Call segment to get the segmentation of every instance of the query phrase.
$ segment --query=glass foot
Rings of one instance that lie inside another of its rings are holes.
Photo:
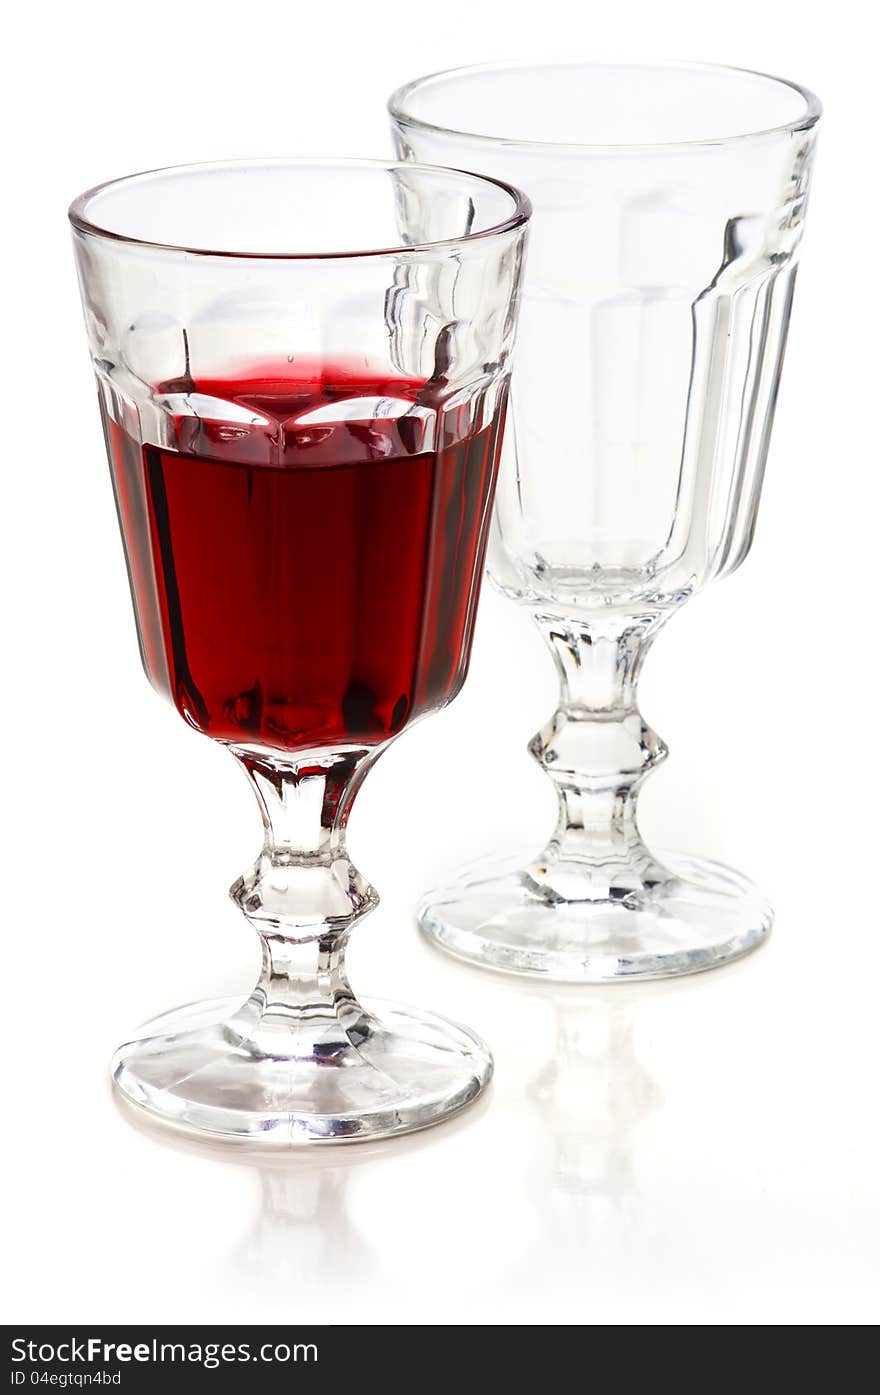
[[[385,1004],[342,1003],[322,1021],[312,1014],[299,1026],[293,1018],[267,1017],[258,994],[243,1005],[236,999],[190,1005],[158,1017],[143,1027],[141,1036],[119,1048],[112,1063],[115,1086],[130,1101],[169,1124],[199,1134],[270,1145],[298,1146],[375,1139],[425,1128],[450,1116],[477,1097],[492,1075],[492,1057],[482,1041],[466,1029],[434,1015]]]
[[[426,897],[418,909],[421,928],[431,940],[460,959],[491,969],[563,981],[588,983],[661,978],[692,973],[724,964],[755,949],[769,935],[773,912],[750,881],[735,871],[717,862],[691,857],[663,854],[637,888],[613,887],[605,897],[596,897],[594,872],[580,864],[564,862],[505,872],[497,870]]]

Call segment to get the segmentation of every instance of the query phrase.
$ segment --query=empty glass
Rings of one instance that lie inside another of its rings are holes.
[[[793,83],[732,68],[691,66],[526,65],[478,68],[437,75],[406,84],[390,101],[398,154],[488,173],[522,186],[535,208],[520,320],[519,342],[490,547],[490,575],[505,594],[531,610],[555,657],[562,687],[560,707],[529,747],[559,791],[559,821],[549,845],[526,867],[486,869],[424,901],[420,923],[437,942],[464,959],[502,969],[577,981],[656,977],[708,968],[752,950],[769,933],[772,912],[739,873],[699,858],[651,853],[638,832],[636,809],[639,787],[667,750],[640,715],[635,691],[644,655],[664,622],[696,591],[742,563],[752,539],[782,362],[820,108],[814,96]],[[414,210],[408,227],[418,238],[420,209]]]
[[[358,1002],[346,978],[344,954],[352,929],[377,903],[376,893],[348,859],[344,830],[367,769],[408,722],[451,701],[466,676],[505,406],[528,202],[496,180],[410,165],[281,161],[194,166],[135,176],[91,190],[71,207],[76,258],[146,675],[191,726],[229,747],[256,794],[265,829],[263,851],[231,891],[262,943],[263,973],[248,999],[189,1006],[152,1022],[115,1054],[114,1079],[125,1097],[166,1121],[223,1137],[287,1144],[370,1138],[430,1125],[473,1099],[492,1073],[489,1052],[470,1031],[421,1011]],[[402,220],[420,228],[417,238],[401,233]]]

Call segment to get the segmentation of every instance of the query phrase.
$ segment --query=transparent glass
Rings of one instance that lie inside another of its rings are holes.
[[[256,795],[265,830],[262,852],[230,892],[262,942],[263,973],[246,1001],[198,1004],[157,1018],[115,1054],[114,1080],[125,1097],[167,1122],[222,1137],[285,1144],[355,1140],[399,1133],[434,1123],[472,1100],[490,1078],[492,1058],[468,1030],[424,1012],[357,1001],[346,977],[345,951],[352,929],[377,903],[377,893],[348,860],[345,833],[354,798],[371,764],[407,724],[453,699],[466,674],[503,424],[528,202],[501,182],[412,165],[262,161],[172,169],[124,179],[82,195],[71,208],[75,252],[143,660],[148,677],[191,726],[229,747]]]
[[[553,654],[561,682],[560,706],[529,747],[559,791],[559,818],[552,840],[527,867],[480,869],[455,887],[428,895],[419,914],[427,934],[463,959],[502,969],[575,981],[660,977],[708,968],[751,950],[768,934],[772,916],[761,895],[737,872],[697,858],[652,853],[638,832],[637,801],[642,782],[667,752],[638,709],[637,684],[645,654],[664,623],[693,593],[741,564],[752,541],[789,319],[820,108],[812,94],[789,82],[735,69],[686,65],[527,65],[466,69],[411,82],[391,98],[392,127],[399,156],[436,161],[512,180],[529,194],[535,210],[521,308],[518,351],[490,545],[489,571],[502,592],[531,611]]]

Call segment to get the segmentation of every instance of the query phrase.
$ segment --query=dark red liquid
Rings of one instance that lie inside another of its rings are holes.
[[[426,383],[401,379],[371,379],[344,368],[299,370],[260,369],[246,379],[159,385],[158,394],[178,393],[189,411],[172,417],[175,450],[142,445],[108,415],[104,415],[143,657],[148,675],[193,726],[219,740],[294,750],[338,744],[373,744],[387,739],[415,716],[450,701],[465,678],[485,549],[502,417],[468,435],[460,411],[436,412]],[[397,399],[388,417],[375,399]]]

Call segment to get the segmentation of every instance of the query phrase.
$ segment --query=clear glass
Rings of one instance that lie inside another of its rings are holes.
[[[84,194],[70,209],[76,258],[144,666],[151,681],[191,726],[229,747],[256,795],[265,831],[262,852],[230,892],[262,942],[263,973],[247,1000],[198,1004],[157,1018],[115,1053],[113,1077],[124,1097],[169,1123],[221,1137],[271,1144],[309,1144],[380,1137],[430,1125],[472,1101],[491,1076],[491,1056],[466,1028],[419,1011],[357,1001],[345,975],[345,949],[354,926],[377,905],[377,893],[349,861],[344,833],[354,798],[371,764],[408,723],[453,699],[465,677],[483,564],[506,398],[528,202],[495,180],[413,165],[262,161],[172,169],[124,179]]]
[[[741,564],[752,541],[789,320],[820,106],[812,95],[791,82],[719,66],[575,65],[478,67],[410,82],[390,100],[397,153],[512,179],[529,194],[535,210],[521,307],[518,351],[489,552],[490,573],[502,592],[531,611],[553,654],[561,682],[560,706],[529,747],[559,791],[558,825],[547,847],[525,867],[486,868],[425,899],[419,915],[426,933],[457,956],[486,966],[574,981],[661,977],[708,968],[746,953],[764,940],[773,918],[761,895],[737,872],[698,858],[652,853],[639,834],[636,803],[642,783],[667,750],[639,713],[636,685],[646,652],[666,620],[699,589]]]

